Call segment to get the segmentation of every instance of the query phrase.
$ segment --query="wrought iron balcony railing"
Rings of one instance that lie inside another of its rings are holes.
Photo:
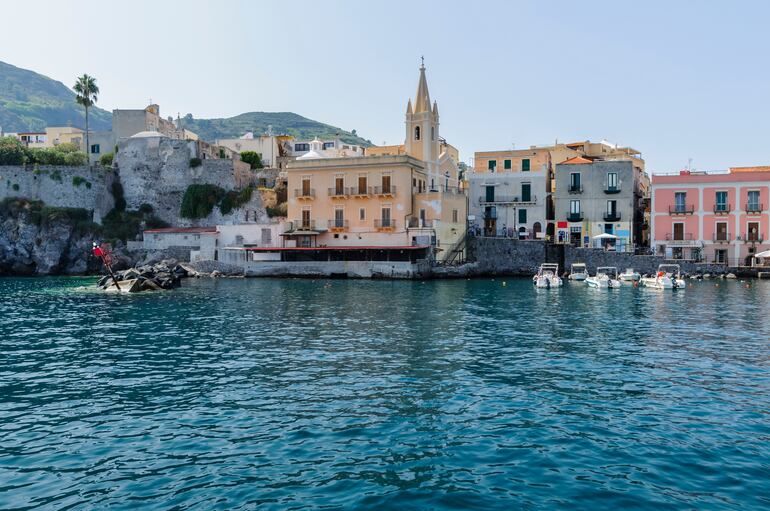
[[[621,217],[621,213],[619,212],[609,213],[611,212],[607,212],[605,213],[604,214],[604,221],[607,222],[613,222],[620,221]]]
[[[678,204],[674,205],[669,205],[669,215],[677,215],[694,214],[694,206],[687,204]]]
[[[374,186],[374,195],[389,195],[394,196],[396,193],[396,188],[393,184],[388,186]]]
[[[570,222],[578,222],[583,220],[583,216],[582,212],[578,212],[576,213],[568,213],[567,216],[567,221]]]
[[[297,198],[315,198],[315,189],[309,188],[311,189],[294,189],[294,196]]]
[[[348,229],[349,223],[348,225],[348,220],[342,219],[333,219],[328,221],[328,229],[343,230]]]
[[[713,210],[715,214],[727,214],[731,212],[732,207],[730,204],[720,203],[716,203]]]
[[[375,228],[380,229],[393,229],[396,225],[396,221],[393,219],[375,219],[374,224]]]
[[[347,197],[350,193],[350,187],[333,187],[328,189],[328,195],[331,197]]]
[[[750,214],[755,213],[760,213],[765,210],[764,209],[764,205],[760,203],[750,202],[745,205],[745,212]]]

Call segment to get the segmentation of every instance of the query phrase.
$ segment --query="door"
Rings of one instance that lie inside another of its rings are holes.
[[[684,229],[684,224],[682,223],[675,223],[673,226],[673,239],[676,240],[684,240],[685,236]]]
[[[675,192],[675,208],[676,212],[683,213],[686,209],[686,192]]]
[[[716,241],[727,241],[727,222],[720,222],[716,224]]]
[[[387,194],[391,193],[391,176],[389,175],[383,175],[382,178],[382,192],[383,194]]]
[[[311,179],[303,179],[302,182],[302,196],[307,197],[311,195],[310,180]]]
[[[521,193],[522,197],[521,198],[522,202],[530,202],[531,200],[531,184],[529,183],[522,183],[521,188]]]
[[[311,228],[310,210],[303,210],[302,212],[301,227],[306,230]]]
[[[336,228],[340,228],[344,227],[344,211],[342,208],[338,208],[334,210],[335,216],[335,226]]]
[[[344,195],[344,177],[336,177],[335,180],[335,195]]]
[[[391,209],[389,208],[382,208],[381,211],[381,215],[382,227],[391,227]]]
[[[367,194],[367,177],[365,176],[359,176],[358,181],[358,193],[359,195],[363,195]]]
[[[484,221],[484,226],[485,236],[496,236],[497,231],[496,222],[496,208],[493,206],[488,206],[485,208]]]

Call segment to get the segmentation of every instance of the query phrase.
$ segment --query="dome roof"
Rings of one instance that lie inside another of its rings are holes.
[[[301,156],[300,156],[296,159],[317,159],[326,158],[326,156],[314,150],[311,150]]]
[[[130,138],[146,138],[167,137],[161,133],[157,131],[142,131],[131,136]]]

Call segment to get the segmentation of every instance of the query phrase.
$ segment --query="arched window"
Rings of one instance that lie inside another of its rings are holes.
[[[417,126],[415,128],[415,136],[414,134],[415,140],[420,140],[420,128],[421,127]]]
[[[431,128],[431,140],[435,140],[435,128],[433,125]]]

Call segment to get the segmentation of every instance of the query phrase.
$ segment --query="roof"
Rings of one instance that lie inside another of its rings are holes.
[[[575,156],[564,161],[558,164],[563,165],[570,165],[585,164],[589,164],[593,163],[593,160],[580,156]]]
[[[423,64],[420,68],[420,74],[417,91],[415,98],[414,109],[413,113],[430,112],[431,110],[431,105],[425,72],[425,68]]]
[[[130,137],[131,138],[146,138],[163,137],[167,137],[161,133],[157,131],[143,131],[135,134]]]
[[[159,234],[186,233],[209,234],[215,234],[217,231],[216,227],[171,227],[167,228],[148,229],[143,232],[145,233],[152,233]]]

